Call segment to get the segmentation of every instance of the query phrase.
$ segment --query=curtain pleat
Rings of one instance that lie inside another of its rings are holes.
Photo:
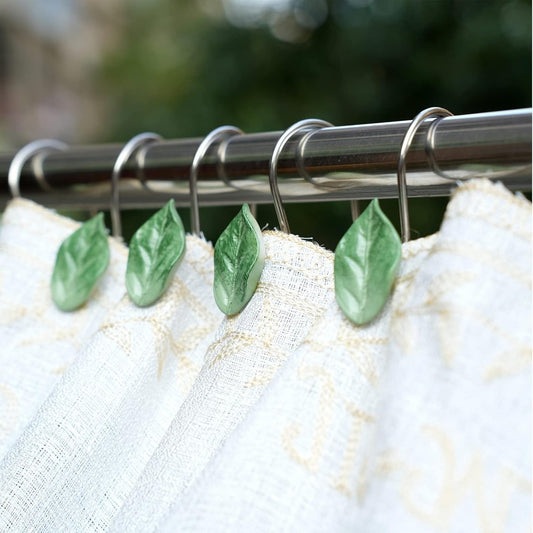
[[[186,254],[167,293],[153,307],[136,308],[125,293],[123,280],[127,249],[112,241],[112,264],[93,300],[76,313],[60,313],[50,302],[48,285],[57,246],[77,225],[21,199],[11,203],[0,226],[0,340],[0,453],[0,531],[224,532],[228,531],[281,532],[466,532],[527,531],[531,524],[531,204],[497,184],[479,179],[457,187],[450,201],[439,233],[402,245],[402,261],[390,300],[373,322],[357,327],[345,318],[334,299],[333,254],[299,237],[270,231],[263,234],[266,251],[265,267],[256,292],[242,312],[225,318],[213,303],[213,248],[200,238],[187,236]],[[4,390],[15,391],[11,405]]]
[[[254,296],[241,313],[224,319],[213,342],[208,348],[204,364],[188,396],[147,466],[112,527],[112,531],[153,531],[167,512],[170,505],[185,494],[234,429],[244,418],[278,370],[298,347],[333,299],[331,271],[331,254],[318,246],[278,232],[267,232],[264,236],[266,255],[264,270]]]
[[[222,317],[212,298],[212,247],[196,237],[187,237],[186,255],[165,295],[153,307],[137,308],[125,295],[65,374],[32,422],[0,466],[0,531],[10,526],[19,531],[105,531],[164,435],[202,365],[206,350]]]
[[[123,280],[128,250],[114,239],[110,239],[110,264],[98,287],[88,303],[74,313],[65,313],[57,309],[51,300],[50,282],[57,252],[61,242],[78,228],[79,224],[27,200],[17,199],[10,202],[3,215],[0,228],[0,460],[11,447],[81,349],[98,329],[107,314],[125,293]]]

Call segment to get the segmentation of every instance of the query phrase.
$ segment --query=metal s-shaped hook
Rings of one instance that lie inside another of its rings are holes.
[[[276,213],[281,230],[286,233],[290,233],[288,221],[283,205],[281,196],[277,182],[277,168],[280,155],[286,144],[295,133],[308,128],[320,128],[332,126],[330,123],[320,119],[306,119],[297,122],[284,131],[276,143],[269,164],[269,180],[270,188]]]
[[[236,133],[225,138],[219,145],[217,152],[217,174],[222,181],[229,187],[236,187],[229,179],[226,174],[225,169],[227,148],[232,139],[237,135],[241,135],[245,133],[239,128],[235,128]]]
[[[226,158],[227,148],[231,141],[235,136],[230,136],[222,141],[219,146],[217,153],[217,174],[224,183],[228,186],[237,189],[244,189],[231,182],[227,175],[225,171]],[[251,214],[255,219],[257,215],[257,203],[249,203],[249,207]],[[245,133],[241,131],[241,135]]]
[[[17,198],[21,197],[20,190],[20,180],[22,169],[27,161],[36,155],[46,150],[63,150],[67,149],[68,145],[58,140],[52,139],[41,139],[29,143],[22,147],[16,154],[11,162],[8,172],[8,183],[11,194],[13,198]]]
[[[199,204],[198,200],[198,188],[197,184],[198,178],[198,172],[200,164],[205,155],[212,144],[221,138],[224,139],[225,137],[244,133],[240,129],[234,126],[228,125],[226,126],[221,126],[211,131],[201,142],[198,147],[191,163],[189,183],[190,193],[191,221],[191,233],[197,236],[200,235]]]
[[[306,145],[310,138],[315,134],[317,130],[312,130],[304,135],[299,142],[296,155],[296,166],[300,175],[304,177],[304,179],[316,187],[319,188],[329,189],[330,187],[317,183],[315,179],[309,175],[305,168],[303,158],[303,154]],[[352,221],[356,220],[360,213],[359,200],[354,199],[350,201],[350,205]],[[331,123],[324,121],[324,127],[334,127]]]
[[[440,107],[430,107],[419,113],[411,122],[403,138],[399,153],[397,169],[398,192],[400,216],[401,238],[402,242],[406,242],[410,240],[410,228],[406,176],[406,157],[417,130],[426,119],[432,117],[444,117],[453,115],[450,111]]]
[[[455,178],[452,178],[446,175],[440,168],[435,157],[435,135],[437,127],[441,120],[446,116],[453,116],[453,114],[448,111],[448,115],[444,115],[440,118],[438,118],[431,123],[428,129],[426,140],[425,151],[432,171],[436,174],[446,179],[455,181]]]
[[[122,228],[120,216],[119,179],[123,168],[135,151],[148,142],[153,142],[161,140],[161,136],[155,133],[148,132],[137,135],[128,141],[121,150],[114,164],[111,177],[111,204],[110,208],[112,228],[112,233],[114,237],[122,237]]]

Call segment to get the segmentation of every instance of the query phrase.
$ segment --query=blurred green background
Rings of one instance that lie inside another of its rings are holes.
[[[75,80],[68,88],[71,111],[79,100],[84,111],[64,112],[64,122],[35,119],[47,137],[57,132],[65,140],[89,142],[124,141],[142,131],[155,131],[168,138],[203,136],[221,124],[234,124],[249,132],[284,129],[297,120],[310,117],[322,118],[338,125],[411,119],[425,107],[439,105],[459,114],[529,107],[531,103],[531,6],[528,0],[209,0],[66,1],[24,0],[27,9],[40,5],[56,27],[46,35],[67,35],[59,47],[67,57],[77,50],[78,72],[69,64]],[[348,203],[287,205],[292,231],[333,249],[351,221]],[[448,199],[411,199],[410,208],[414,238],[437,231]],[[201,208],[202,231],[213,242],[239,208]],[[31,115],[19,129],[8,116],[0,126],[7,147],[39,136],[39,128],[31,128]],[[126,239],[150,215],[149,211],[123,212],[124,231]],[[258,206],[258,224],[277,226],[272,206]],[[90,50],[95,49],[89,59],[84,57],[84,32],[89,24],[96,28]],[[4,9],[4,19],[0,8],[0,51],[3,21],[4,41],[9,42],[9,9]],[[393,200],[381,202],[392,221],[397,225],[397,204]],[[189,216],[187,210],[179,210],[187,227]]]

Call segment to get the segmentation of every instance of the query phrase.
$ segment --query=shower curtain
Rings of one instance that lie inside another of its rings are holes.
[[[531,522],[531,383],[531,204],[498,184],[476,179],[456,188],[438,234],[403,244],[401,265],[390,300],[375,320],[364,326],[354,326],[340,311],[334,297],[332,252],[292,235],[265,231],[266,264],[254,296],[240,314],[226,318],[217,310],[212,294],[213,262],[211,245],[198,237],[188,237],[185,257],[164,297],[150,308],[138,308],[127,299],[123,279],[128,249],[111,239],[112,263],[98,292],[83,309],[70,314],[56,311],[51,303],[48,282],[58,245],[76,224],[21,199],[10,203],[0,225],[0,339],[0,531],[318,531],[436,531],[527,531]]]

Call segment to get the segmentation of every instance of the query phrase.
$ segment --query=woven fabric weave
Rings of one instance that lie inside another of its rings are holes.
[[[187,398],[112,527],[112,531],[153,531],[175,500],[181,498],[246,414],[257,401],[265,387],[290,355],[301,343],[333,300],[333,287],[330,269],[332,254],[315,245],[279,232],[266,232],[264,236],[266,255],[265,266],[255,294],[241,313],[224,320],[207,352],[205,363]]]
[[[44,403],[0,464],[0,531],[11,531],[318,532],[527,532],[531,526],[531,204],[497,184],[478,179],[460,186],[451,198],[439,234],[403,244],[401,268],[390,301],[374,321],[362,328],[349,323],[336,306],[333,288],[333,254],[296,237],[270,231],[264,234],[267,259],[257,291],[242,313],[224,319],[215,307],[212,292],[212,248],[200,239],[188,236],[186,256],[167,295],[153,307],[139,310],[123,297],[98,328],[98,317],[91,318],[94,336],[84,329],[85,347],[76,358],[73,344],[44,344],[71,364],[61,377],[46,382],[51,394],[32,404]],[[8,210],[0,230],[1,287],[20,285],[36,256],[32,251],[26,258],[26,235]],[[31,291],[15,300],[27,309],[11,321],[20,344],[28,333],[26,326],[42,319],[32,317]],[[56,331],[70,315],[56,311],[59,318],[51,324]],[[48,353],[32,347],[32,365]],[[33,236],[27,242],[45,247],[45,238]],[[36,207],[43,219],[60,220]],[[20,261],[20,280],[10,261]]]
[[[62,378],[30,424],[0,465],[0,531],[106,531],[166,431],[200,368],[207,348],[222,316],[216,307],[212,293],[213,263],[213,248],[200,238],[188,237],[185,255],[170,286],[161,299],[151,307],[137,308],[125,295]]]
[[[190,488],[176,499],[159,531],[350,532],[467,532],[526,531],[530,530],[531,444],[530,426],[531,314],[531,204],[486,181],[475,181],[460,187],[451,199],[439,234],[403,245],[402,264],[391,302],[371,324],[360,328],[347,322],[333,302],[298,350],[287,361],[253,407]]]
[[[110,265],[87,303],[75,312],[65,313],[57,309],[51,299],[50,282],[57,252],[62,241],[81,225],[25,199],[16,199],[10,202],[3,215],[0,225],[0,338],[3,346],[0,352],[0,460],[12,445],[83,346],[100,325],[109,311],[120,299],[124,292],[123,278],[126,265],[127,249],[115,239],[110,238]]]
[[[401,530],[413,532],[511,532],[531,530],[531,300],[531,204],[497,184],[477,179],[460,187],[450,203],[437,241],[413,280],[396,299],[385,372],[380,390],[380,405],[365,489],[360,496],[365,513],[358,519],[370,531],[389,532]]]

